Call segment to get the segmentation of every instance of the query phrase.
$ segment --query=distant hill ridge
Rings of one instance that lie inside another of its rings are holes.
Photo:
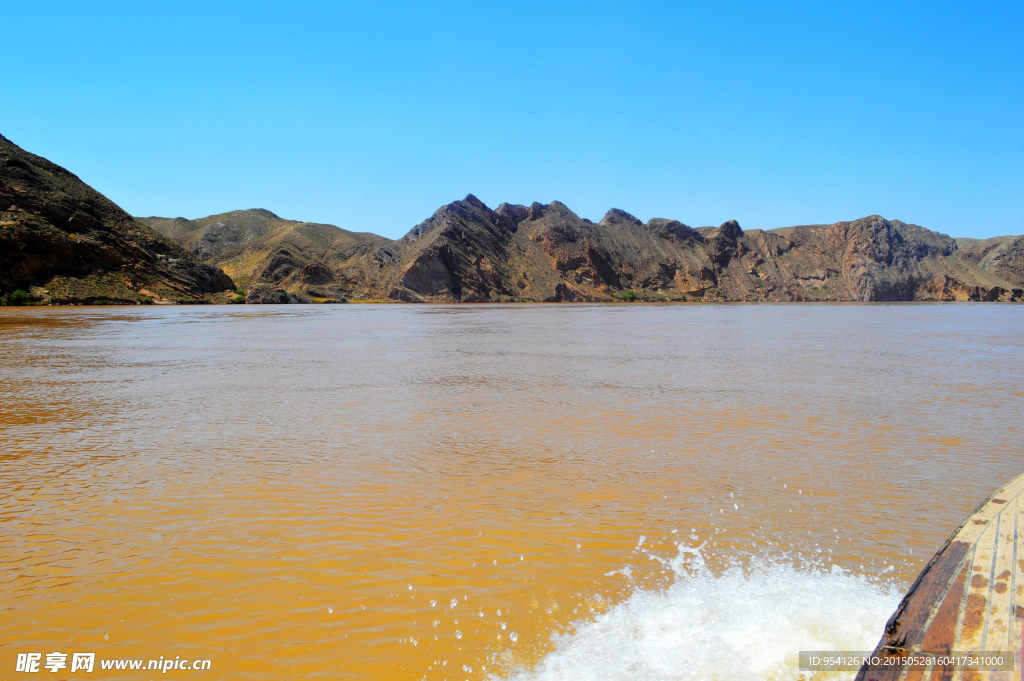
[[[248,289],[249,302],[297,302],[351,298],[417,302],[574,302],[622,300],[623,296],[651,300],[839,301],[990,300],[1024,300],[1024,235],[960,241],[921,227],[875,215],[848,222],[744,231],[736,221],[695,229],[677,220],[657,218],[644,222],[614,207],[597,223],[579,217],[562,203],[516,205],[504,203],[492,210],[472,194],[444,206],[397,241],[327,225],[286,220],[265,209],[248,209],[192,220],[150,217],[139,220],[181,244],[207,263],[220,267]]]

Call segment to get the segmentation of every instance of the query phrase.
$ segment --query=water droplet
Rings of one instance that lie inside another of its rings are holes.
[[[505,622],[501,622],[500,625],[502,630],[504,630],[507,628],[507,624]]]
[[[502,614],[502,612],[499,608],[497,611],[497,616],[499,616],[499,618]]]
[[[329,607],[328,610],[329,613],[333,613],[333,608]]]
[[[431,607],[436,607],[436,603],[438,602],[434,599],[433,598],[430,602]]]
[[[440,622],[439,620],[434,620],[433,623],[433,627],[435,627],[436,628]]]
[[[456,630],[455,635],[457,639],[461,639],[463,637],[463,633],[459,630]]]
[[[580,549],[581,548],[581,544],[577,543],[576,546],[577,549]]]
[[[408,586],[408,590],[413,590],[413,586],[411,584],[409,585]]]
[[[738,504],[734,504],[734,509],[738,510]]]
[[[518,634],[514,631],[509,634],[509,638],[513,643],[517,642],[518,638]]]
[[[454,608],[458,605],[458,601],[457,598],[453,598],[450,603],[450,608]]]

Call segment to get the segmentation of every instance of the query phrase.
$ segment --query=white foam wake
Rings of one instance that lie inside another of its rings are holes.
[[[555,649],[533,668],[508,677],[515,680],[618,681],[795,679],[808,677],[798,674],[798,652],[802,650],[872,650],[877,643],[886,622],[899,603],[905,585],[868,578],[835,567],[799,566],[790,561],[757,561],[746,567],[733,567],[716,576],[705,568],[699,549],[681,547],[679,557],[670,562],[678,577],[665,591],[640,591],[592,621],[580,623],[571,633],[555,635]],[[853,677],[851,672],[832,678]]]

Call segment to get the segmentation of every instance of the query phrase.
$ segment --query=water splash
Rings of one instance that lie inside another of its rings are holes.
[[[580,621],[570,632],[554,635],[554,649],[530,670],[521,669],[506,678],[517,681],[662,680],[681,681],[743,679],[796,680],[802,678],[797,672],[799,650],[870,650],[878,643],[884,624],[900,602],[905,584],[785,555],[774,559],[757,558],[734,564],[715,575],[704,563],[703,547],[680,546],[676,557],[662,560],[676,573],[675,583],[663,590],[638,590],[624,602],[589,621]]]

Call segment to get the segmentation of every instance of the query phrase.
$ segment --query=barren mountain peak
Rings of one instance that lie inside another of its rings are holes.
[[[474,194],[470,193],[465,197],[464,201],[478,208],[482,209],[486,211],[491,211],[481,200],[477,198]]]
[[[628,223],[640,226],[643,224],[639,219],[625,211],[615,208],[611,208],[602,219],[599,224],[604,225],[610,225],[624,223]]]
[[[245,211],[247,212],[259,215],[266,218],[274,220],[282,220],[282,218],[271,211],[266,209],[260,208],[252,208]]]
[[[526,219],[529,214],[529,209],[525,206],[518,204],[513,204],[503,203],[495,210],[495,214],[501,219],[507,219],[511,229],[517,229],[519,223]]]
[[[719,231],[719,235],[734,240],[740,238],[744,233],[737,220],[731,220],[724,223],[718,228]]]

